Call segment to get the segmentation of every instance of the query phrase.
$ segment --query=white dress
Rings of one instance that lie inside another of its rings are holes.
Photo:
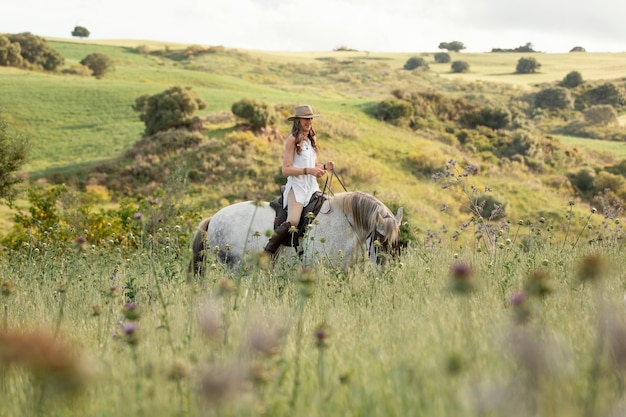
[[[289,191],[293,188],[296,201],[300,203],[305,207],[309,204],[310,199],[315,192],[320,191],[317,179],[314,175],[300,175],[298,176],[289,176],[286,185],[283,196],[283,208],[287,208]],[[299,168],[314,168],[316,163],[316,153],[309,140],[302,141],[301,154],[295,152],[293,166]]]

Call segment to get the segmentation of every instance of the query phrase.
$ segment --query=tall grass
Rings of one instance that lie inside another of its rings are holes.
[[[188,253],[174,244],[125,255],[84,246],[65,254],[54,248],[16,253],[0,260],[5,329],[0,335],[0,373],[1,415],[66,415],[95,416],[131,413],[157,416],[234,415],[384,416],[397,415],[461,416],[476,415],[525,415],[580,416],[617,414],[623,405],[623,357],[626,344],[623,295],[624,244],[620,230],[611,239],[587,241],[591,233],[583,227],[582,239],[571,238],[568,245],[546,239],[546,230],[529,231],[525,225],[512,229],[491,252],[445,245],[407,248],[399,263],[377,270],[363,264],[345,272],[323,267],[308,272],[293,268],[271,270],[254,267],[236,275],[209,260],[206,277],[187,276]],[[50,368],[40,365],[56,359],[52,354],[35,357],[31,352],[52,352],[54,343],[69,343],[75,348],[70,375],[65,367]],[[40,382],[52,378],[56,385],[70,377],[79,379],[78,389],[56,391]],[[23,354],[10,356],[18,331],[31,335]],[[58,325],[56,340],[37,336]],[[462,287],[455,283],[456,278],[468,281]]]

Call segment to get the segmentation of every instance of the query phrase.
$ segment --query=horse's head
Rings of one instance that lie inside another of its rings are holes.
[[[345,193],[335,196],[345,213],[350,213],[354,220],[355,224],[354,226],[364,232],[363,239],[368,241],[368,249],[370,258],[378,263],[382,263],[390,256],[396,256],[400,254],[399,241],[400,226],[404,210],[400,208],[395,216],[383,203],[371,195],[360,192],[354,192],[350,193]]]
[[[387,207],[383,205],[385,210],[381,210],[382,212],[374,230],[371,240],[373,249],[370,249],[370,256],[376,256],[376,263],[384,263],[390,256],[395,257],[400,255],[400,245],[399,240],[400,226],[403,215],[403,207],[399,208],[395,216]]]

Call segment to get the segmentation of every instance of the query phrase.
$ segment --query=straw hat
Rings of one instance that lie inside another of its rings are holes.
[[[320,114],[314,114],[311,106],[309,105],[300,105],[295,107],[294,115],[287,118],[288,121],[291,121],[297,118],[306,118],[311,119],[320,116]]]

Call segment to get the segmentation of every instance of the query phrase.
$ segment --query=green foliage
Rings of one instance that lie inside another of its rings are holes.
[[[183,127],[189,127],[200,120],[194,116],[196,111],[206,108],[206,103],[200,98],[196,94],[191,87],[176,86],[154,95],[144,95],[137,98],[133,107],[135,111],[140,113],[140,120],[145,123],[146,128],[144,133],[148,136],[160,132]]]
[[[577,98],[576,103],[577,108],[585,108],[594,105],[610,105],[616,107],[620,107],[626,105],[626,97],[621,87],[612,82],[605,82],[598,86],[590,88],[585,91]]]
[[[589,198],[592,196],[595,191],[595,183],[596,171],[588,167],[584,167],[577,171],[568,175],[568,177],[572,185],[580,194],[582,196]]]
[[[584,47],[580,46],[575,46],[568,52],[586,52],[586,49]]]
[[[536,107],[548,109],[572,109],[574,106],[574,101],[570,92],[567,88],[561,87],[551,87],[540,91],[536,94],[534,103]]]
[[[583,78],[580,72],[576,71],[570,71],[564,78],[560,83],[559,85],[566,88],[575,88],[584,83]]]
[[[518,61],[516,68],[516,73],[521,74],[528,74],[537,72],[541,68],[541,64],[533,57],[521,57]]]
[[[505,48],[507,49],[499,48],[492,48],[492,52],[500,53],[502,52],[523,53],[532,53],[536,52],[533,47],[532,43],[529,42],[524,45],[519,46],[514,48]]]
[[[14,136],[9,133],[7,124],[3,117],[2,112],[0,112],[0,200],[7,200],[10,204],[15,196],[15,185],[22,181],[16,174],[24,163],[27,157],[29,147],[27,141],[22,138]]]
[[[91,35],[88,29],[82,26],[76,26],[72,32],[70,34],[74,37],[87,38]]]
[[[275,107],[271,104],[262,100],[253,98],[244,98],[232,104],[231,110],[234,115],[242,119],[254,129],[260,129],[275,124],[277,117]]]
[[[458,41],[454,41],[450,42],[441,42],[438,46],[439,49],[443,49],[454,52],[459,52],[462,50],[466,49],[465,45],[462,42]]]
[[[470,67],[469,63],[465,61],[458,60],[453,62],[452,61],[451,68],[454,73],[464,73],[469,71]]]
[[[103,54],[99,53],[92,53],[79,62],[80,64],[89,68],[94,76],[97,78],[103,77],[106,73],[115,70],[115,64],[113,59]]]
[[[439,52],[434,54],[434,58],[435,62],[440,63],[447,63],[451,62],[451,57],[449,53],[443,52]]]
[[[466,126],[473,128],[480,126],[485,126],[495,130],[496,129],[502,129],[508,126],[511,120],[511,113],[506,107],[497,105],[489,105],[485,106],[474,108],[464,113],[461,119]]]
[[[593,124],[606,125],[618,125],[618,116],[616,111],[614,107],[605,103],[604,105],[594,105],[584,110],[583,114],[586,122]]]
[[[414,56],[414,57],[409,58],[404,65],[404,69],[409,70],[421,69],[425,71],[429,70],[429,65],[425,58],[421,57]]]
[[[507,204],[499,199],[499,198],[490,193],[482,193],[475,196],[471,205],[471,211],[476,215],[486,220],[493,221],[501,219],[506,217],[506,208]]]
[[[29,69],[42,69],[48,71],[54,71],[64,64],[64,57],[57,51],[50,47],[44,38],[27,33],[14,34],[0,35],[0,65],[9,66],[17,66]],[[18,52],[22,59],[20,60],[17,56]]]
[[[396,124],[406,124],[413,114],[413,107],[406,101],[398,99],[391,99],[389,100],[384,100],[378,103],[374,112],[375,117],[384,121]]]

